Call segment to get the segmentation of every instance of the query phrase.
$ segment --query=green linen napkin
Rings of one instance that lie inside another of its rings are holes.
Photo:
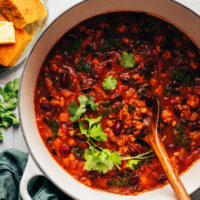
[[[22,175],[27,163],[28,158],[28,154],[27,154],[15,149],[9,149],[0,153],[0,200],[21,200],[21,198],[19,192],[19,186]],[[71,198],[66,196],[60,191],[48,180],[44,177],[39,176],[41,177],[34,177],[30,182],[28,188],[29,193],[33,200],[71,200]]]

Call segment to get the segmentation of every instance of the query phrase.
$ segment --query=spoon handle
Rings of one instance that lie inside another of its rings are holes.
[[[190,200],[190,198],[178,175],[171,163],[167,153],[163,144],[160,138],[158,132],[157,134],[157,129],[153,129],[152,131],[153,131],[152,135],[150,134],[152,136],[149,136],[149,141],[150,141],[153,148],[161,163],[165,172],[172,187],[176,195],[178,200]]]

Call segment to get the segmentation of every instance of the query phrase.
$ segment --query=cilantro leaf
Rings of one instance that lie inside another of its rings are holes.
[[[140,161],[141,160],[136,160],[132,159],[134,160],[130,160],[126,162],[126,166],[133,170],[135,169],[134,166],[134,165],[138,165]]]
[[[17,118],[16,114],[10,111],[8,111],[4,113],[0,113],[0,117],[1,121],[0,123],[0,127],[4,127],[7,128],[11,126],[12,125],[16,127],[19,125],[19,120]]]
[[[0,98],[0,112],[2,112],[6,111],[6,106],[2,101]]]
[[[134,68],[136,63],[136,61],[133,54],[131,54],[133,53],[129,54],[126,52],[125,51],[122,55],[120,62],[123,67],[128,68]]]
[[[70,102],[69,107],[69,109],[67,110],[71,115],[70,120],[72,121],[70,122],[75,122],[80,119],[81,116],[84,112],[85,114],[86,109],[86,105],[84,104],[80,104],[79,108],[78,105],[76,103],[72,102]]]
[[[87,104],[88,98],[88,97],[84,95],[80,95],[78,98],[80,104]]]
[[[105,134],[101,127],[101,123],[98,123],[100,124],[95,125],[90,129],[89,134],[90,137],[98,141],[102,141],[102,142],[106,141],[107,136],[106,132]]]
[[[78,108],[78,105],[75,103],[71,101],[68,107],[70,108],[67,110],[69,114],[74,115],[75,115],[76,112]]]
[[[81,104],[85,104],[87,105],[85,106],[90,105],[93,111],[97,110],[98,108],[97,104],[94,103],[94,97],[88,97],[84,95],[80,95],[78,99],[79,99],[79,103]]]
[[[94,103],[94,97],[88,97],[87,104],[88,105],[90,105],[93,111],[98,110],[98,108],[97,104]]]
[[[82,114],[86,112],[86,105],[84,104],[80,104],[80,105],[76,111],[76,113],[72,116],[70,118],[71,122],[73,122],[73,123],[80,119],[82,115]]]
[[[116,78],[111,76],[107,76],[104,80],[103,82],[103,86],[104,90],[112,90],[116,89],[117,82]]]
[[[84,120],[88,121],[89,123],[89,129],[95,124],[101,121],[102,117],[103,116],[100,116],[96,118],[88,118],[88,116],[85,116]]]
[[[92,170],[96,170],[100,172],[105,173],[113,169],[114,166],[118,166],[117,167],[121,164],[120,154],[117,152],[110,152],[110,150],[108,149],[104,149],[101,151],[98,150],[91,146],[90,147],[90,148],[85,150],[84,157],[86,161],[84,167],[84,169],[89,171]]]
[[[80,134],[82,134],[86,135],[89,139],[91,138],[97,141],[102,141],[102,142],[106,141],[107,136],[106,132],[105,134],[101,127],[101,123],[97,123],[101,121],[102,117],[100,116],[96,118],[88,118],[87,115],[84,119],[89,122],[89,127],[88,131],[87,128],[86,130],[82,122],[79,123],[79,127],[81,132]]]
[[[86,129],[85,128],[83,122],[80,122],[79,124],[79,128],[81,132],[81,133],[78,134],[82,134],[87,136],[88,134],[88,130]]]
[[[90,105],[93,111],[98,109],[97,103],[96,105],[94,102],[94,98],[92,97],[88,97],[84,95],[80,95],[78,99],[80,104],[80,106],[79,106],[75,103],[74,102],[70,102],[69,107],[69,109],[67,110],[71,115],[70,120],[72,121],[70,122],[75,122],[81,118],[82,114],[86,112],[86,106],[89,105]]]
[[[18,99],[17,98],[13,98],[8,102],[10,103],[6,106],[6,110],[13,110],[17,107],[18,101]]]

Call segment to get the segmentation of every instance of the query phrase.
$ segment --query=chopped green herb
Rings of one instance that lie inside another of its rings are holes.
[[[117,39],[115,35],[115,34],[111,28],[107,29],[105,31],[105,36],[104,41],[105,41],[101,47],[100,50],[103,52],[109,51],[110,49],[115,48],[116,48],[116,47],[118,43],[117,44]]]
[[[191,138],[190,137],[186,132],[183,125],[181,123],[177,123],[176,127],[175,128],[175,132],[177,132],[175,135],[175,137],[177,141],[178,145],[182,146],[186,146],[191,142]]]
[[[182,85],[187,86],[191,86],[195,84],[195,80],[192,74],[183,69],[174,69],[171,73],[171,77],[173,78]]]
[[[104,80],[103,82],[103,86],[104,90],[112,90],[116,89],[117,82],[116,78],[111,76],[107,76]]]
[[[106,108],[110,107],[112,104],[112,102],[102,102],[101,105]]]
[[[83,159],[84,157],[83,158],[84,153],[83,149],[79,146],[75,146],[73,149],[74,153],[79,159]]]
[[[107,184],[109,185],[107,186],[117,186],[118,185],[117,180],[113,179],[109,179],[111,180],[108,180]]]
[[[82,38],[77,38],[79,39],[73,39],[73,40],[67,49],[68,53],[71,55],[77,53],[79,49],[82,42]]]
[[[143,30],[149,29],[155,31],[159,30],[161,26],[161,24],[157,21],[150,19],[146,19],[143,24],[142,27]]]
[[[106,108],[102,110],[101,113],[103,117],[109,115],[111,112],[111,108]]]
[[[131,54],[133,53],[129,54],[126,52],[125,51],[122,55],[121,60],[120,62],[123,67],[128,68],[134,68],[136,64],[136,61],[133,54]]]
[[[128,104],[128,112],[131,113],[136,110],[135,106],[133,105]]]
[[[45,121],[49,127],[52,131],[53,135],[54,138],[58,137],[59,125],[57,120],[52,120],[54,121]]]
[[[111,179],[107,182],[108,186],[124,186],[128,185],[130,179],[133,174],[133,170],[132,172],[128,171],[124,171],[126,172],[121,175],[121,176]]]
[[[0,127],[8,128],[9,127],[12,125],[16,127],[20,126],[19,125],[19,121],[17,118],[16,114],[10,110],[14,110],[17,106],[18,102],[17,96],[18,98],[18,92],[20,80],[19,78],[18,78],[13,81],[8,82],[3,89],[0,86],[0,94],[3,98],[4,102],[0,99]],[[0,141],[4,140],[3,139],[3,136],[1,130],[0,131]]]
[[[180,91],[176,89],[172,89],[171,87],[166,87],[164,90],[164,94],[169,94],[179,96],[181,96],[181,92]]]
[[[77,63],[79,64],[76,64],[75,68],[77,72],[79,72],[83,71],[87,73],[94,74],[94,72],[91,65],[84,59],[82,59]]]
[[[8,82],[5,86],[3,90],[0,86],[0,95],[2,95],[4,100],[4,102],[8,102],[12,97],[16,97],[17,99],[18,95],[18,91],[20,82],[20,79],[18,78],[13,81]]]
[[[10,111],[8,111],[4,113],[0,113],[0,117],[1,121],[0,123],[0,127],[8,128],[9,127],[12,125],[15,127],[18,127],[19,125],[19,120],[17,118],[16,114]]]
[[[46,141],[47,145],[50,145],[52,143],[53,139],[53,137],[48,137]]]

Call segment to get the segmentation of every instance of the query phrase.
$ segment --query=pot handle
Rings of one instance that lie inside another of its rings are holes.
[[[26,167],[20,183],[20,193],[23,200],[31,200],[31,198],[28,192],[28,184],[31,179],[36,176],[44,176],[44,175],[41,171],[37,166],[33,160],[33,159],[29,153],[29,155],[27,165]]]

